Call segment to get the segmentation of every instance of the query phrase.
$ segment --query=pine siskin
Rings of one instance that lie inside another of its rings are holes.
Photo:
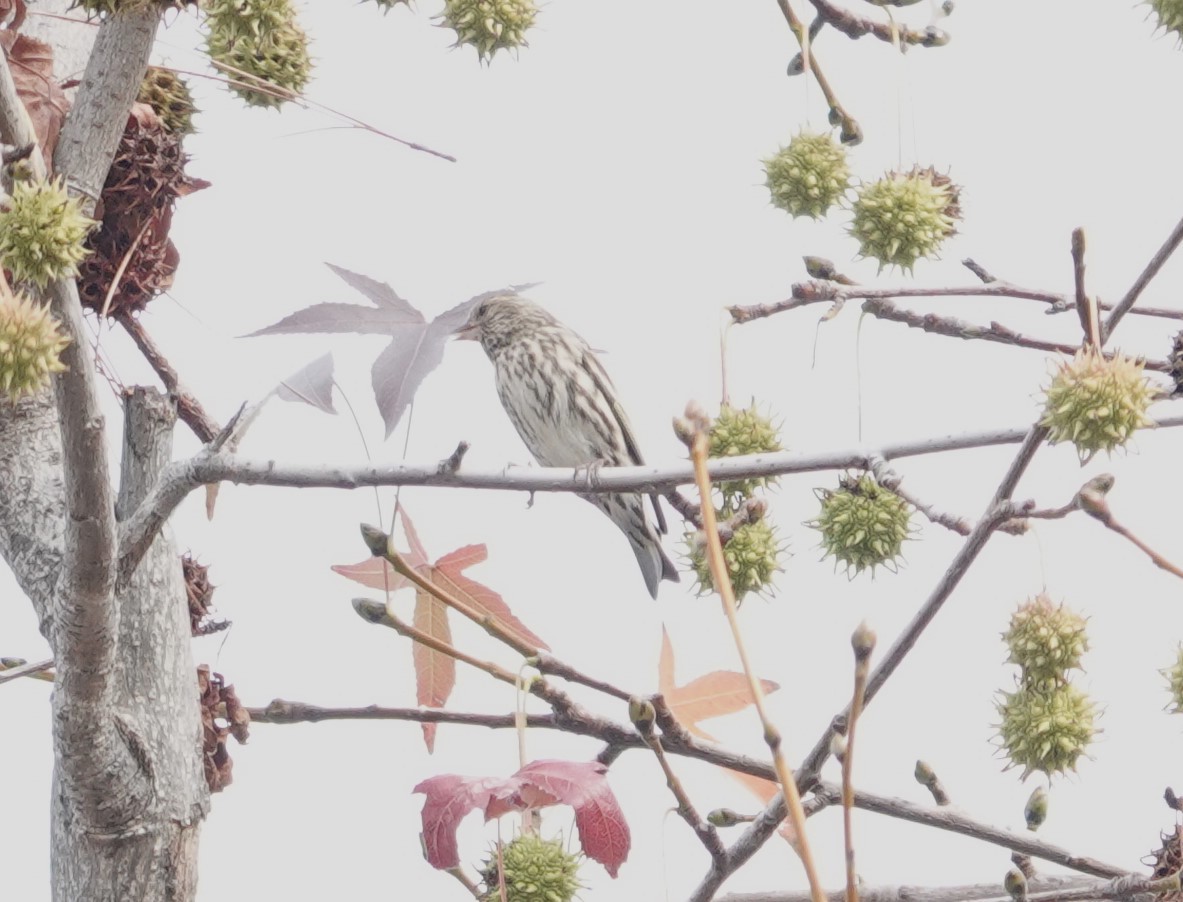
[[[497,390],[505,410],[534,458],[543,466],[567,467],[639,465],[643,463],[634,434],[610,380],[588,343],[538,305],[513,293],[489,296],[474,307],[466,324],[455,332],[458,338],[478,340],[495,366]],[[601,509],[626,535],[642,571],[650,594],[655,598],[660,580],[679,581],[677,569],[662,549],[657,532],[666,532],[666,524],[656,496],[652,497],[656,518],[656,528],[647,515],[642,494],[598,494],[581,496]]]

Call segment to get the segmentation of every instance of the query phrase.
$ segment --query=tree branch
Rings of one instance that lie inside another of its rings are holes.
[[[207,448],[191,459],[171,464],[139,509],[120,526],[120,574],[134,567],[142,550],[186,496],[201,485],[226,481],[237,484],[314,488],[355,489],[376,486],[427,486],[457,489],[491,489],[505,491],[607,493],[626,491],[660,492],[693,482],[692,464],[682,461],[662,466],[603,467],[590,476],[586,469],[530,467],[486,470],[463,468],[454,473],[440,468],[438,460],[426,464],[290,465],[271,460],[255,460]],[[805,454],[792,451],[714,459],[707,465],[712,481],[849,469],[870,469],[878,459],[891,460],[950,451],[1019,443],[1029,432],[1024,428],[944,435],[871,447]],[[1158,429],[1183,426],[1183,414],[1158,419]]]
[[[864,701],[868,705],[914,645],[993,534],[1003,523],[1020,513],[1008,500],[1022,474],[1047,433],[1042,427],[1032,426],[1002,479],[986,511],[979,520],[928,598],[889,650],[868,681]],[[708,902],[726,878],[745,863],[770,837],[786,814],[784,799],[779,796],[772,800],[738,840],[729,849],[724,868],[713,866],[691,897],[691,902]],[[818,773],[830,754],[832,737],[843,732],[850,712],[848,707],[834,717],[795,775],[799,790],[807,790],[816,782]]]
[[[1005,896],[1000,882],[945,887],[904,885],[861,887],[859,891],[861,902],[977,902],[984,899],[993,902],[1008,902],[1009,897]],[[1101,889],[1111,884],[1110,880],[1077,876],[1043,876],[1028,881],[1028,899],[1040,902],[1057,902],[1064,899],[1063,893],[1082,891],[1094,898],[1102,898]],[[734,893],[718,897],[717,902],[809,902],[809,894],[805,892],[756,892],[752,893]],[[843,902],[843,891],[832,891],[827,894],[828,902]]]
[[[280,724],[313,723],[340,720],[389,720],[425,723],[443,723],[499,729],[515,729],[515,714],[485,714],[425,708],[396,708],[373,705],[362,707],[324,707],[302,702],[276,699],[263,708],[251,707],[246,708],[252,724],[259,723]],[[565,729],[554,714],[527,714],[526,725],[534,728]]]
[[[1102,344],[1108,340],[1116,326],[1133,307],[1145,288],[1183,241],[1183,219],[1181,219],[1113,310],[1105,322],[1101,332]]]
[[[855,790],[854,803],[856,808],[967,836],[1098,877],[1112,878],[1129,876],[1130,872],[1126,869],[1090,858],[1076,855],[1066,849],[1038,839],[1030,832],[1018,833],[979,822],[950,807],[921,805],[902,799]],[[840,805],[842,801],[842,786],[825,780],[814,787],[815,797],[823,807]]]

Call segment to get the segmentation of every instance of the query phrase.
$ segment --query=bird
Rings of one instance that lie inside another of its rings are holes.
[[[479,341],[495,369],[496,388],[503,407],[532,456],[541,466],[585,468],[644,464],[637,441],[611,380],[588,343],[543,307],[516,293],[492,293],[473,305],[466,322],[453,333],[459,339]],[[663,550],[659,534],[668,530],[657,496],[651,495],[655,517],[651,521],[642,494],[580,494],[606,514],[627,537],[651,596],[656,599],[661,580],[679,581],[677,568]]]

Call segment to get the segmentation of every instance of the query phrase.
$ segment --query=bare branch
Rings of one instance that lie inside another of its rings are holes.
[[[1079,872],[1105,878],[1130,877],[1129,870],[1091,858],[1077,855],[1066,849],[1038,839],[1030,832],[1019,833],[981,823],[953,808],[921,805],[899,798],[878,795],[856,790],[854,804],[857,808],[960,834],[1063,866]],[[824,781],[817,784],[814,791],[816,799],[828,806],[841,805],[842,789],[839,784]]]
[[[26,677],[42,677],[46,676],[45,672],[51,670],[54,665],[53,658],[38,662],[9,666],[0,666],[0,684]]]
[[[1183,241],[1183,218],[1176,225],[1163,244],[1151,259],[1122,299],[1117,304],[1105,322],[1101,333],[1102,343],[1108,341],[1117,325],[1132,308],[1145,288]]]
[[[1054,342],[1023,335],[997,322],[992,322],[986,327],[953,317],[949,317],[931,313],[923,314],[900,308],[887,299],[874,299],[864,301],[863,310],[877,318],[900,323],[930,333],[966,340],[982,340],[1046,352],[1074,355],[1080,346],[1059,342]],[[1147,370],[1170,373],[1171,365],[1167,360],[1147,360],[1144,365]],[[1106,352],[1105,357],[1112,358],[1115,352]]]
[[[145,358],[160,378],[167,391],[176,396],[179,417],[203,443],[213,442],[221,430],[216,422],[204,409],[199,400],[182,386],[179,375],[145,329],[139,318],[126,311],[115,314],[116,319],[133,340]]]
[[[311,723],[340,720],[390,720],[423,723],[443,723],[483,727],[491,729],[515,729],[515,714],[487,714],[449,711],[440,709],[385,707],[374,705],[362,707],[324,707],[303,702],[275,699],[263,708],[246,708],[252,723],[284,724]],[[526,725],[533,728],[564,729],[553,714],[530,714],[526,716]]]
[[[1000,882],[955,886],[876,886],[860,888],[860,902],[988,902],[1009,902],[1009,898],[1003,895]],[[1100,888],[1107,886],[1111,881],[1091,877],[1071,876],[1036,877],[1028,882],[1029,898],[1045,902],[1058,902],[1064,898],[1062,894],[1078,890],[1097,898],[1101,897]],[[728,894],[717,898],[717,902],[809,902],[809,894],[804,892],[757,892]],[[843,892],[837,890],[827,893],[828,902],[843,902]]]

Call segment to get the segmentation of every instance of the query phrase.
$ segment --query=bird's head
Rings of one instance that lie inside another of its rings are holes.
[[[554,318],[540,306],[527,299],[515,294],[492,293],[474,305],[467,321],[453,334],[459,339],[479,341],[490,356],[524,337],[534,334],[537,329],[555,324]]]

